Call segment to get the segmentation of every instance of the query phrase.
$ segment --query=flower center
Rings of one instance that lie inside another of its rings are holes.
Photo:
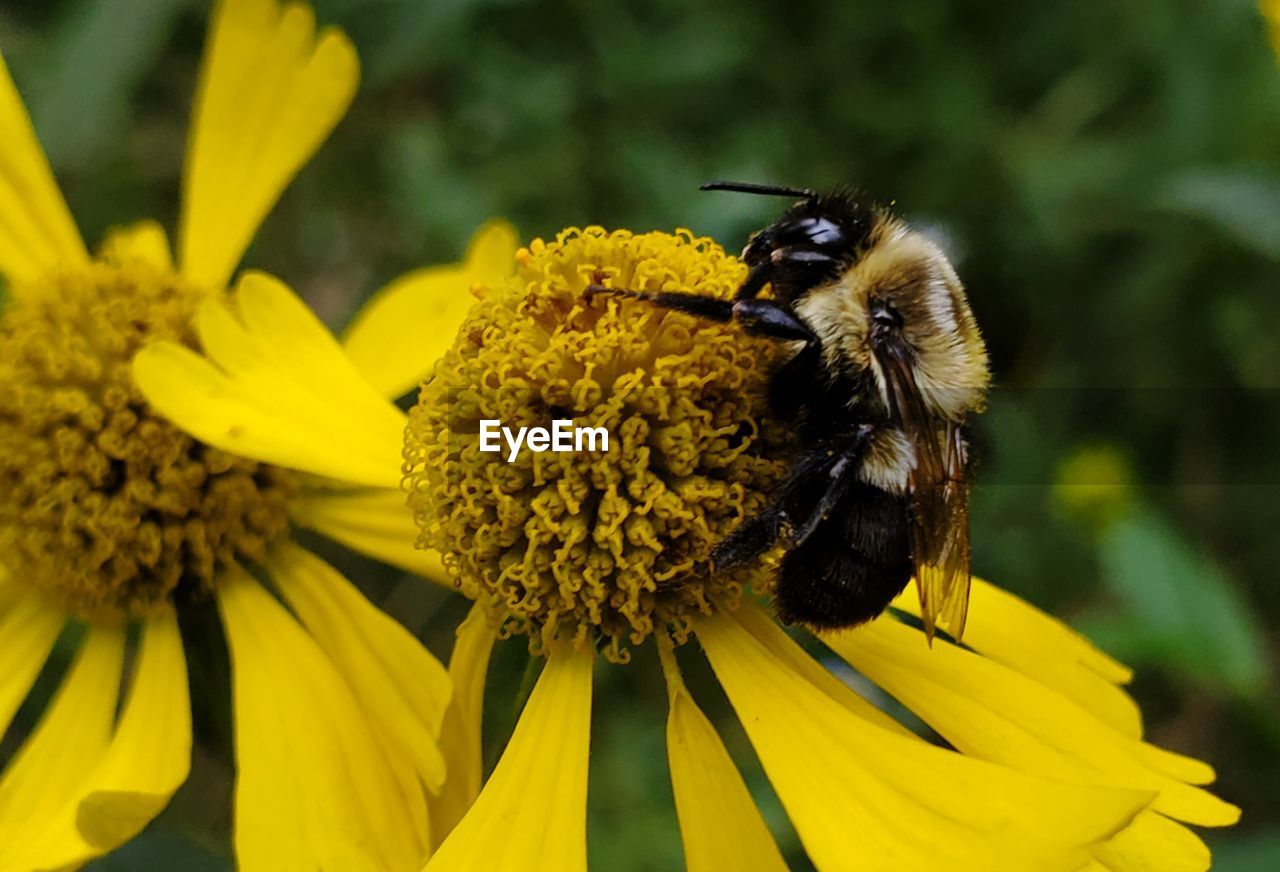
[[[616,663],[629,659],[628,646],[663,632],[679,643],[687,640],[694,615],[736,608],[745,585],[766,590],[770,573],[762,566],[715,574],[709,562],[711,547],[762,506],[785,468],[783,432],[766,420],[765,380],[779,349],[730,325],[713,324],[644,303],[584,294],[590,283],[635,290],[681,291],[728,298],[744,278],[746,269],[712,241],[691,236],[592,229],[565,231],[549,244],[538,239],[518,254],[518,274],[502,287],[475,289],[479,299],[412,409],[406,435],[406,490],[419,530],[418,547],[438,549],[458,584],[483,605],[503,634],[526,633],[535,652],[557,643],[596,644]],[[608,451],[518,452],[481,452],[481,425],[494,419],[514,433],[521,427],[552,429],[555,419],[609,432]]]
[[[145,615],[175,598],[209,591],[221,567],[234,560],[261,560],[269,542],[288,528],[287,504],[296,487],[292,474],[229,455],[198,442],[153,413],[130,378],[130,358],[150,339],[170,339],[195,347],[190,323],[203,292],[173,273],[139,261],[109,255],[86,266],[54,272],[37,281],[14,287],[0,316],[0,558],[11,576],[44,590],[69,611],[86,618]]]

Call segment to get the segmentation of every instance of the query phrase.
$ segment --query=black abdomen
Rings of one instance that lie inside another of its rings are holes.
[[[914,570],[910,550],[908,509],[906,498],[860,483],[852,488],[825,523],[820,524],[807,541],[787,552],[782,561],[775,594],[777,612],[785,622],[802,622],[817,629],[830,629],[857,625],[878,616],[907,585]]]

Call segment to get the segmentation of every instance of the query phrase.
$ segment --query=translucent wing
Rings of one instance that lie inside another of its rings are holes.
[[[941,435],[944,445],[941,469],[942,479],[921,477],[912,483],[913,534],[913,554],[922,615],[926,636],[931,640],[937,626],[942,624],[956,640],[963,636],[971,582],[968,504],[968,486],[964,478],[965,448],[960,428],[949,422]],[[928,469],[931,476],[936,470]]]
[[[964,476],[966,448],[959,424],[951,421],[940,422],[928,413],[914,378],[909,352],[901,342],[887,341],[878,346],[875,352],[886,382],[890,415],[899,421],[916,451],[916,465],[910,476],[912,553],[926,637],[931,641],[937,626],[942,624],[955,639],[962,637],[967,611],[970,580],[968,489]]]

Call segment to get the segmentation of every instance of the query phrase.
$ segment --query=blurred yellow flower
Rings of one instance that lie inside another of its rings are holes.
[[[668,687],[668,760],[689,870],[784,870],[781,854],[727,751],[681,678],[682,642],[697,638],[814,865],[821,870],[1195,870],[1209,868],[1209,850],[1182,822],[1215,827],[1235,822],[1238,810],[1197,786],[1214,780],[1211,767],[1143,742],[1140,712],[1122,687],[1131,673],[1059,622],[977,578],[963,646],[942,638],[926,644],[915,591],[904,592],[890,613],[856,630],[819,635],[826,648],[913,711],[952,746],[944,749],[924,740],[852,690],[787,634],[745,591],[769,592],[770,574],[758,568],[725,579],[710,571],[707,547],[768,496],[786,439],[761,418],[767,346],[732,327],[701,323],[684,314],[583,295],[587,284],[729,296],[746,270],[709,239],[587,228],[521,250],[515,278],[483,289],[411,411],[405,449],[405,485],[424,549],[439,549],[452,578],[477,605],[462,628],[450,668],[456,688],[442,735],[451,776],[433,806],[438,847],[427,872],[475,870],[585,870],[589,727],[595,661],[626,662],[640,645],[655,644]],[[496,769],[481,788],[479,722],[488,655],[495,638],[521,634],[547,662]],[[589,455],[526,452],[508,464],[480,452],[480,421],[545,426],[553,416],[611,430],[618,444]]]
[[[1065,458],[1059,465],[1052,491],[1055,502],[1064,509],[1102,526],[1126,512],[1132,505],[1135,495],[1131,464],[1119,449],[1110,445],[1082,446]]]
[[[1270,37],[1274,51],[1280,56],[1280,0],[1260,0],[1259,7],[1269,26]]]
[[[161,227],[151,221],[111,232],[96,257],[86,252],[7,70],[0,60],[0,266],[9,290],[0,321],[0,732],[6,731],[63,632],[77,651],[41,721],[0,774],[0,870],[59,869],[84,863],[133,837],[161,811],[188,774],[192,740],[187,667],[176,611],[193,599],[216,599],[232,661],[236,750],[235,839],[239,868],[414,869],[428,854],[427,797],[445,778],[438,738],[452,689],[446,669],[404,629],[372,605],[337,571],[289,539],[292,527],[310,527],[365,552],[423,573],[438,564],[409,545],[413,533],[397,486],[404,416],[384,400],[412,386],[439,351],[392,335],[387,321],[451,311],[431,289],[502,279],[515,249],[511,229],[497,224],[480,233],[465,262],[412,274],[381,292],[352,328],[350,358],[306,307],[276,279],[250,272],[231,296],[224,289],[256,230],[287,184],[345,114],[358,82],[358,58],[344,33],[317,29],[309,7],[270,0],[220,0],[213,12],[187,153],[176,265]],[[204,389],[219,391],[202,413],[213,416],[259,405],[258,413],[217,431],[217,439],[192,438],[160,416]],[[158,339],[137,370],[159,386],[150,405],[131,374],[134,352]],[[197,346],[225,364],[227,372],[186,372]],[[236,450],[241,443],[272,447],[265,462]],[[163,389],[171,359],[174,373],[201,381]],[[303,432],[273,426],[290,413]]]

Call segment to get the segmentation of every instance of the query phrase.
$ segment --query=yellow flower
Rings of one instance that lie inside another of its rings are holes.
[[[40,722],[0,773],[0,870],[58,869],[79,865],[122,844],[153,820],[188,774],[192,740],[187,668],[177,613],[189,602],[215,600],[232,660],[236,752],[235,837],[239,868],[412,869],[428,850],[427,797],[445,777],[438,739],[452,689],[447,672],[407,631],[379,611],[334,569],[290,540],[290,529],[305,526],[418,572],[434,570],[436,561],[408,546],[413,527],[402,513],[397,472],[405,418],[384,400],[414,384],[440,349],[388,337],[387,320],[449,312],[430,289],[501,278],[515,248],[510,229],[495,224],[478,237],[465,263],[415,273],[382,291],[350,331],[351,358],[283,284],[263,274],[245,274],[233,296],[224,290],[255,231],[285,187],[345,113],[356,88],[359,64],[343,33],[317,29],[309,7],[270,0],[222,0],[213,13],[186,162],[176,265],[163,230],[150,222],[111,232],[96,257],[86,252],[6,68],[0,60],[0,268],[8,287],[0,322],[0,732],[6,731],[61,636],[75,654]],[[208,414],[261,401],[261,413],[205,440],[183,433],[160,415],[215,378],[163,391],[169,357],[181,378],[197,344],[224,363],[244,393],[223,385]],[[158,383],[155,406],[146,401],[131,372],[134,352],[161,339],[137,370]],[[271,444],[268,461],[237,452],[239,442]],[[273,416],[288,412],[303,431],[273,429]],[[306,462],[290,464],[296,442]]]
[[[1131,466],[1125,457],[1116,447],[1107,445],[1094,445],[1080,448],[1063,460],[1059,465],[1053,488],[1053,495],[1057,504],[1068,512],[1101,526],[1113,521],[1131,507],[1135,497]]]
[[[1259,7],[1262,14],[1269,26],[1269,34],[1272,45],[1276,53],[1280,56],[1280,0],[1260,0]]]
[[[761,398],[772,349],[731,326],[703,323],[683,314],[583,293],[588,284],[729,296],[746,271],[709,239],[589,229],[534,242],[517,256],[517,276],[484,289],[411,411],[405,449],[405,482],[422,549],[440,549],[451,576],[477,604],[461,629],[451,668],[456,690],[443,735],[451,776],[433,805],[438,847],[426,870],[585,870],[588,750],[593,668],[598,654],[619,665],[648,643],[656,645],[669,692],[668,759],[689,870],[785,870],[781,855],[723,744],[682,680],[679,660],[695,656],[681,643],[698,640],[812,861],[820,870],[1189,870],[1209,867],[1208,849],[1182,822],[1215,827],[1235,822],[1239,810],[1198,787],[1214,779],[1211,767],[1143,742],[1140,712],[1121,686],[1131,673],[1051,617],[976,578],[964,646],[941,638],[926,644],[915,591],[903,593],[891,612],[857,630],[819,635],[818,642],[916,713],[952,746],[944,749],[924,740],[850,689],[777,624],[747,590],[768,593],[770,574],[758,568],[725,579],[709,571],[708,547],[763,502],[779,473],[787,436],[771,430]],[[480,791],[479,702],[494,638],[522,634],[547,662],[498,765]],[[481,421],[547,426],[554,417],[609,429],[617,443],[589,455],[523,452],[511,462],[480,452]]]

